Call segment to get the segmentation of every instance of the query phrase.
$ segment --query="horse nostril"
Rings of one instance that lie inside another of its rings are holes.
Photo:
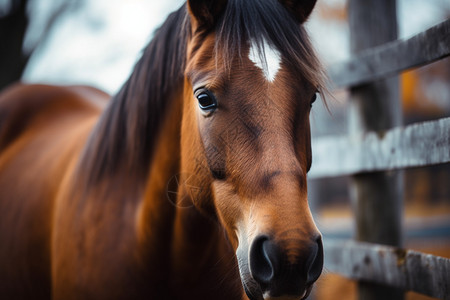
[[[274,258],[276,254],[274,248],[272,244],[267,236],[259,236],[253,241],[250,251],[250,255],[249,259],[250,265],[250,270],[253,277],[261,286],[264,289],[271,281],[275,276],[277,262]]]
[[[323,267],[323,246],[321,237],[318,237],[310,255],[309,264],[307,265],[308,269],[307,274],[307,285],[310,285],[314,283],[319,277],[322,271]]]
[[[303,251],[301,251],[294,261],[288,257],[286,249],[281,248],[275,241],[264,235],[259,235],[253,242],[250,248],[249,259],[249,264],[251,276],[260,287],[263,292],[267,292],[272,297],[279,297],[284,295],[297,296],[304,294],[307,289],[318,279],[321,273],[323,265],[323,250],[321,238],[310,241],[307,247],[304,243]]]

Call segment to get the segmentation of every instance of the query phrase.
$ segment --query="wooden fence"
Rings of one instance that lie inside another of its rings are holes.
[[[400,169],[450,163],[450,118],[420,123],[402,127],[397,74],[405,70],[428,64],[450,55],[450,19],[407,40],[397,40],[396,2],[392,0],[350,0],[348,5],[353,58],[332,67],[328,73],[337,88],[350,88],[350,108],[351,112],[350,131],[347,136],[318,138],[313,141],[314,164],[309,174],[310,179],[348,175],[352,175],[356,218],[356,241],[339,242],[325,241],[325,265],[328,270],[359,281],[359,299],[401,299],[407,290],[442,299],[450,299],[450,260],[409,250],[402,250],[402,192],[401,188],[402,176]]]

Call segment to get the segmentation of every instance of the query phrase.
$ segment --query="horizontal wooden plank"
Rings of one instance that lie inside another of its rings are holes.
[[[331,66],[329,70],[329,75],[335,87],[346,87],[355,86],[370,82],[401,71],[429,63],[450,55],[450,19],[449,19],[413,37],[406,40],[397,40],[362,52],[355,57],[347,61]]]
[[[450,117],[434,121],[430,121],[392,129],[382,133],[369,132],[361,136],[323,137],[312,140],[313,165],[307,177],[313,179],[387,170],[415,167],[446,163],[450,162]]]
[[[368,281],[395,287],[410,291],[414,291],[426,295],[442,299],[450,299],[450,259],[435,256],[414,251],[379,245],[349,241],[329,241],[324,244],[325,260],[325,267],[328,271],[340,274],[351,279],[363,281]]]

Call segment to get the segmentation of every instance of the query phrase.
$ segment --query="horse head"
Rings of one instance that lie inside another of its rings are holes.
[[[188,40],[184,87],[183,119],[181,133],[182,156],[181,161],[183,171],[196,175],[190,180],[192,185],[198,187],[197,192],[190,198],[198,210],[221,223],[236,254],[242,284],[250,299],[305,298],[322,272],[323,258],[321,236],[313,220],[308,204],[306,177],[312,161],[309,116],[311,107],[321,86],[321,70],[302,25],[313,9],[315,1],[296,0],[290,1],[188,0],[190,35]]]

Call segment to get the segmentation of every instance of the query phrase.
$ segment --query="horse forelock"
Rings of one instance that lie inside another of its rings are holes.
[[[307,33],[302,24],[297,21],[279,1],[257,1],[229,0],[226,8],[221,18],[216,25],[215,36],[215,57],[220,58],[223,64],[217,64],[223,66],[227,72],[231,72],[232,64],[235,57],[241,60],[248,55],[241,50],[250,48],[250,58],[257,65],[261,66],[267,78],[272,80],[277,71],[277,61],[282,59],[304,78],[319,89],[325,89],[325,78],[323,69],[315,54]]]

